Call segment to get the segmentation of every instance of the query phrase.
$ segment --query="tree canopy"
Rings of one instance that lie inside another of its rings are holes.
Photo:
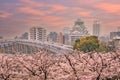
[[[86,37],[76,40],[74,45],[74,49],[81,50],[79,51],[87,52],[96,51],[99,47],[99,42],[98,37],[94,36],[89,36],[87,37]]]

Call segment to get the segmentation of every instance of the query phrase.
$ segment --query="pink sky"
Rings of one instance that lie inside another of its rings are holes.
[[[85,24],[89,31],[89,33],[92,33],[92,28],[93,20],[98,19],[100,20],[101,24],[101,35],[107,35],[112,31],[117,31],[117,27],[119,27],[120,25],[120,1],[118,0],[77,0],[13,0],[7,1],[9,0],[2,0],[4,1],[0,1],[0,36],[5,36],[8,38],[13,37],[17,35],[23,34],[25,32],[29,31],[29,28],[33,26],[40,26],[45,28],[49,31],[58,31],[56,32],[63,31],[61,30],[65,27],[71,27],[74,25],[74,21],[79,18],[82,18],[85,22]]]

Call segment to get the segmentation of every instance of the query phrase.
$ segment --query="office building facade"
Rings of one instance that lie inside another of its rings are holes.
[[[45,41],[47,40],[46,35],[46,29],[45,29],[41,27],[32,27],[30,30],[30,40],[34,40]]]
[[[48,35],[48,41],[53,42],[57,42],[58,34],[59,33],[54,32],[50,32]]]
[[[96,20],[95,22],[94,20],[93,27],[93,35],[99,37],[100,37],[100,22]]]

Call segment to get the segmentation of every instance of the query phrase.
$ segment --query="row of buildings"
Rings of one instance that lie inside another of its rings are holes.
[[[85,26],[84,20],[83,22],[81,19],[77,19],[74,23],[73,27],[71,28],[68,27],[64,28],[63,32],[58,33],[56,32],[50,32],[47,36],[47,30],[44,28],[37,26],[39,27],[32,27],[29,32],[29,37],[27,37],[28,39],[33,40],[48,41],[52,42],[56,42],[64,44],[72,44],[76,41],[75,40],[79,39],[83,37],[89,36],[90,35],[86,27]],[[100,29],[100,23],[97,21],[95,21],[93,25],[93,35],[94,35],[99,37]],[[25,37],[26,35],[24,34],[23,36]]]
[[[120,47],[120,27],[118,27],[118,31],[112,32],[110,32],[110,40],[113,41],[114,45],[114,46],[119,47]]]
[[[44,28],[40,26],[35,26],[31,28],[30,28],[29,32],[26,32],[19,37],[16,36],[15,39],[22,39],[33,40],[46,41],[59,43],[63,44],[72,45],[75,41],[75,40],[79,39],[83,37],[90,36],[90,35],[85,25],[84,21],[80,20],[82,19],[78,19],[74,22],[73,27],[65,27],[63,30],[63,32],[51,32],[47,33],[49,32]],[[112,42],[113,45],[113,42],[115,46],[120,47],[120,27],[118,27],[118,30],[114,32],[110,32],[110,35],[108,36],[100,36],[100,32],[101,32],[100,30],[101,26],[99,21],[97,20],[96,19],[93,23],[93,34],[91,35],[97,36],[101,42],[109,42],[107,43],[111,42],[110,43]],[[0,36],[0,40],[4,39],[2,38],[4,37]]]
[[[18,38],[22,39],[26,39],[35,40],[44,41],[55,42],[65,44],[70,44],[70,45],[74,43],[75,41],[75,40],[79,39],[83,37],[89,36],[90,35],[85,25],[84,21],[80,20],[82,19],[77,19],[74,23],[73,27],[72,28],[68,27],[66,27],[62,30],[64,31],[59,33],[57,32],[51,32],[47,34],[47,30],[44,28],[37,26],[30,28],[29,33],[25,32],[24,35],[23,33],[21,37]],[[108,41],[108,38],[102,37],[100,37],[100,22],[96,20],[95,22],[94,20],[93,27],[93,34],[94,36],[98,36],[98,38],[102,41]],[[115,42],[117,45],[120,44],[118,37],[119,39],[120,37],[120,31],[116,31],[118,32],[111,32],[110,35],[110,39],[111,41],[115,41]]]
[[[84,20],[83,22],[81,19],[77,19],[74,23],[73,27],[72,28],[68,27],[66,27],[62,30],[64,31],[59,33],[55,32],[51,32],[48,34],[47,35],[47,31],[46,29],[39,26],[37,26],[30,28],[29,33],[25,32],[21,37],[18,38],[21,39],[27,39],[34,40],[47,41],[60,43],[65,44],[72,44],[76,41],[75,40],[79,39],[83,37],[89,36],[90,35],[86,27],[85,26]],[[99,36],[100,30],[100,25],[98,21],[95,21],[93,25],[93,35],[98,36]],[[19,37],[17,37],[15,37],[17,38]]]

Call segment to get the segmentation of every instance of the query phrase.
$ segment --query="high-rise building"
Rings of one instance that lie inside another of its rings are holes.
[[[67,44],[65,45],[69,44],[69,35],[71,32],[72,28],[70,27],[64,27],[63,32],[63,44]]]
[[[116,37],[120,37],[120,32],[119,31],[117,32],[110,32],[110,39],[112,40]]]
[[[99,37],[100,35],[100,22],[96,20],[95,22],[94,20],[93,27],[93,35]]]
[[[63,44],[64,44],[68,45],[69,43],[69,34],[64,34],[63,37]]]
[[[120,48],[120,37],[118,36],[117,36],[113,39],[114,45],[116,48],[118,48],[116,47]]]
[[[48,41],[57,42],[58,34],[59,33],[54,32],[50,32],[48,35]]]
[[[47,40],[46,35],[46,29],[45,29],[41,27],[32,27],[30,30],[30,39],[33,40],[46,41]]]
[[[63,43],[63,35],[61,31],[58,36],[58,43],[64,44]]]

